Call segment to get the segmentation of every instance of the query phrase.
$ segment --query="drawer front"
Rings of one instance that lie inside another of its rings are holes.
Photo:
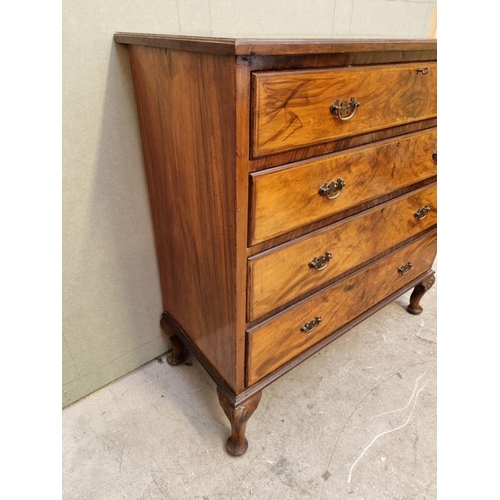
[[[253,74],[253,156],[257,157],[404,124],[435,117],[437,112],[436,100],[437,90],[437,66],[435,62],[349,68],[325,70],[257,72]],[[340,107],[339,113],[343,119],[331,113],[331,107],[337,100]],[[348,106],[343,108],[342,103],[345,99]]]
[[[248,268],[248,285],[249,317],[250,321],[314,289],[368,260],[376,257],[388,249],[429,228],[437,223],[437,187],[433,185],[378,206],[372,209],[333,225],[314,234],[249,259]]]
[[[247,376],[249,386],[255,383],[310,347],[370,308],[417,277],[431,268],[436,254],[436,230],[426,235],[353,274],[262,324],[248,331],[248,353]],[[317,317],[321,317],[321,322],[309,333],[301,332],[301,327]],[[406,274],[402,274],[397,268],[410,261],[413,265]]]
[[[325,159],[305,162],[291,166],[251,174],[249,236],[250,244],[258,243],[371,200],[426,179],[435,176],[437,171],[433,153],[436,148],[436,129],[409,135],[358,148],[345,152],[332,155]],[[339,180],[345,183],[341,190],[320,194],[321,186],[331,186]]]

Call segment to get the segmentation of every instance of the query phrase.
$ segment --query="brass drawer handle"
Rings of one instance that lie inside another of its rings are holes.
[[[437,149],[433,152],[432,156],[433,160],[437,163]]]
[[[419,220],[423,220],[428,214],[431,210],[431,206],[427,205],[420,208],[415,212],[414,216]]]
[[[417,69],[417,73],[422,73],[420,74],[427,75],[429,72],[429,68],[427,67],[423,68],[419,68]]]
[[[343,187],[346,185],[345,181],[339,178],[335,181],[328,183],[323,183],[318,190],[318,194],[327,198],[331,200],[339,197],[342,192]]]
[[[316,257],[309,263],[309,267],[312,268],[316,269],[316,271],[321,271],[325,269],[328,265],[333,256],[330,252],[326,252],[325,254],[320,256],[321,257]]]
[[[319,324],[322,320],[321,316],[316,316],[314,319],[304,324],[300,329],[301,332],[308,333],[312,332]]]
[[[406,262],[408,263],[404,263],[398,268],[398,272],[403,275],[407,274],[410,270],[412,267],[412,263],[410,262]]]
[[[330,107],[330,113],[338,117],[342,121],[347,121],[351,119],[354,115],[357,108],[360,104],[358,100],[354,97],[351,97],[350,102],[345,99],[341,102],[337,99]]]

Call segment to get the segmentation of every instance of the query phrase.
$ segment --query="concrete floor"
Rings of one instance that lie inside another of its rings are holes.
[[[189,365],[170,367],[163,356],[63,410],[63,499],[113,500],[117,499],[220,500],[272,499],[427,500],[436,498],[436,283],[421,301],[424,311],[421,316],[413,316],[404,311],[410,293],[398,299],[264,390],[260,405],[246,426],[249,448],[245,456],[234,458],[227,455],[223,448],[230,426],[217,401],[214,383],[191,356]]]

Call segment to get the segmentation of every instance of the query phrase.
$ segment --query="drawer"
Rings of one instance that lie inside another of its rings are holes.
[[[248,338],[247,381],[249,386],[255,383],[310,347],[343,326],[431,268],[436,254],[436,230],[393,252],[372,264],[363,268],[260,325],[247,331]],[[300,330],[305,324],[318,317],[322,320],[312,331],[306,333]],[[402,264],[411,262],[412,266],[405,275],[398,270]]]
[[[435,176],[437,171],[433,153],[436,148],[437,135],[435,128],[428,131],[416,133],[331,155],[325,158],[295,164],[251,174],[250,189],[249,244],[255,244],[295,229],[413,184]],[[339,181],[345,183],[341,190],[335,191],[335,184]],[[322,187],[330,186],[330,192],[323,192]]]
[[[332,225],[314,234],[284,245],[278,248],[250,258],[248,264],[248,316],[250,321],[291,301],[295,298],[321,286],[355,267],[433,226],[437,223],[437,189],[435,184],[391,201]]]
[[[319,70],[276,71],[252,73],[253,102],[252,151],[254,158],[386,128],[435,117],[437,113],[437,66],[435,62]],[[331,113],[331,106],[336,103],[340,106],[339,116]],[[342,108],[343,100],[349,106]],[[360,104],[356,108],[355,101]]]

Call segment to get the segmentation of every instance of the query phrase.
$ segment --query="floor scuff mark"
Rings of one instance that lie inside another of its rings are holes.
[[[381,416],[382,416],[403,411],[408,408],[408,407],[413,399],[414,396],[418,386],[418,383],[421,377],[422,377],[426,374],[427,370],[425,370],[416,380],[413,392],[406,405],[402,408],[383,413],[377,415],[370,418],[369,421],[373,420]]]
[[[417,403],[419,394],[427,385],[427,380],[422,387],[415,393],[415,388],[412,397],[415,396],[414,402],[410,413],[408,417],[402,425],[401,425],[383,432],[374,437],[370,443],[366,447],[352,465],[350,469],[348,478],[347,482],[351,484],[353,470],[357,464],[369,449],[379,438],[383,436],[401,429],[406,426],[409,422],[412,416]],[[425,372],[417,378],[415,387],[417,387],[419,380],[425,373]]]

